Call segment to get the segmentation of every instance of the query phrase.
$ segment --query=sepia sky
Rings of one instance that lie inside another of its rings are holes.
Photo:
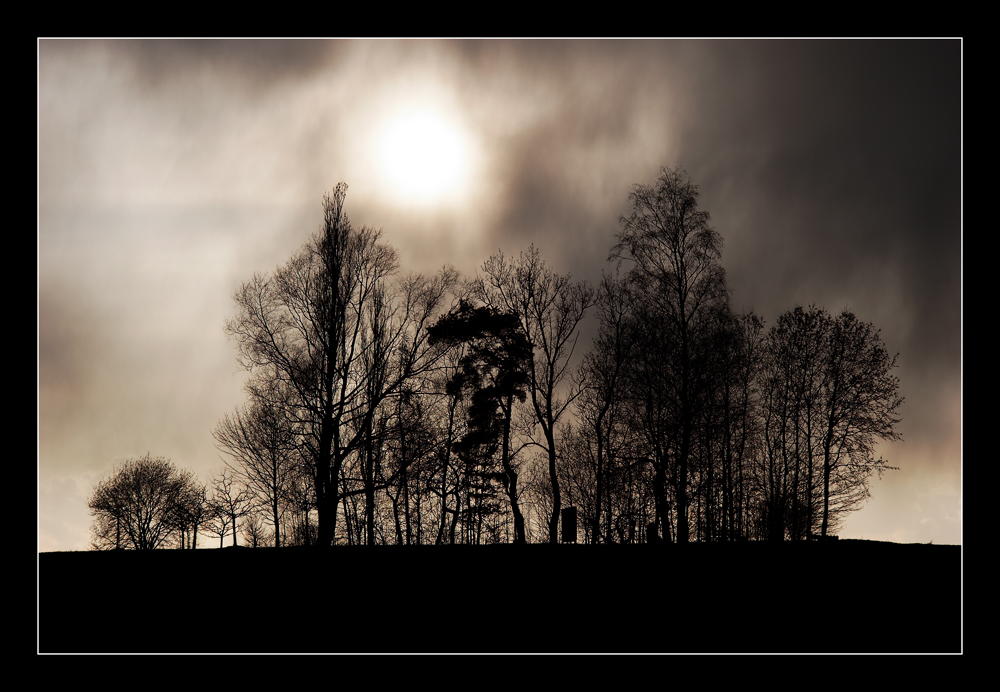
[[[90,520],[85,503],[95,483],[125,459],[151,453],[196,472],[204,483],[224,464],[210,434],[221,417],[244,402],[242,374],[222,325],[236,311],[231,295],[256,272],[273,271],[321,227],[323,194],[341,180],[349,185],[345,208],[355,226],[375,225],[400,252],[403,271],[434,272],[447,262],[470,276],[496,250],[515,256],[533,242],[553,269],[595,282],[605,268],[631,184],[653,184],[660,167],[683,167],[701,188],[701,204],[726,242],[722,258],[736,311],[753,309],[771,325],[783,311],[814,303],[836,314],[846,307],[877,327],[890,352],[898,352],[903,440],[878,449],[899,470],[873,482],[870,503],[846,520],[840,536],[902,542],[961,543],[962,133],[962,44],[959,40],[108,40],[39,40],[38,52],[38,550],[87,550]]]

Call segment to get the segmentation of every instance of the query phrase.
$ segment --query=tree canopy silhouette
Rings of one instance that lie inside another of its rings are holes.
[[[177,469],[171,461],[148,454],[140,458],[128,460],[114,470],[111,476],[99,482],[87,503],[94,520],[92,527],[94,549],[123,549],[150,550],[162,547],[189,525],[189,517],[194,514],[200,515],[200,505],[204,503],[204,493],[191,472]]]
[[[620,218],[621,230],[609,258],[631,265],[627,279],[635,301],[635,315],[644,328],[636,333],[642,341],[641,350],[647,355],[642,360],[644,366],[631,381],[642,391],[635,394],[646,402],[646,426],[656,478],[654,487],[659,505],[657,512],[662,521],[669,513],[664,485],[672,477],[677,543],[689,541],[689,469],[700,406],[704,403],[705,364],[710,338],[718,313],[727,311],[729,295],[721,262],[722,236],[708,224],[710,214],[698,206],[699,189],[682,170],[662,168],[654,186],[634,185],[629,195],[630,213]]]
[[[833,319],[819,308],[789,310],[768,330],[759,314],[731,312],[720,235],[699,205],[699,189],[682,169],[662,169],[652,185],[633,185],[609,260],[617,266],[596,291],[550,269],[532,245],[515,260],[497,252],[484,262],[480,276],[465,282],[449,267],[433,278],[399,273],[399,255],[373,227],[354,228],[344,212],[347,185],[341,183],[323,200],[324,225],[274,274],[257,274],[236,292],[237,314],[225,327],[238,346],[238,361],[248,372],[248,405],[222,420],[214,434],[240,477],[266,505],[276,538],[319,544],[345,543],[480,541],[486,515],[489,540],[555,541],[562,504],[579,508],[586,541],[635,542],[655,533],[671,541],[798,540],[829,534],[868,497],[869,477],[893,467],[873,452],[880,441],[898,439],[898,382],[891,357],[873,326],[846,312]],[[588,312],[596,304],[598,323],[589,352],[575,349]],[[544,450],[544,456],[521,453],[531,446]],[[318,517],[315,539],[309,515]]]
[[[504,485],[513,514],[515,543],[526,543],[523,515],[519,507],[517,482],[518,474],[511,460],[511,424],[515,401],[524,402],[529,381],[528,367],[532,354],[531,345],[520,329],[517,315],[499,312],[489,306],[475,307],[463,299],[457,307],[439,320],[430,330],[431,343],[454,347],[463,343],[468,347],[457,372],[447,383],[447,391],[453,395],[470,394],[469,431],[456,445],[460,453],[468,454],[478,450],[488,456],[499,445]]]
[[[343,209],[348,185],[341,183],[323,199],[324,224],[289,261],[270,275],[257,274],[236,292],[237,315],[226,323],[227,332],[238,344],[238,362],[252,374],[246,389],[250,397],[285,408],[285,417],[293,422],[299,451],[310,469],[315,489],[319,545],[330,545],[334,538],[342,487],[341,471],[349,458],[373,443],[371,432],[385,402],[399,394],[405,381],[428,370],[440,355],[427,342],[427,328],[457,276],[447,267],[434,279],[410,275],[398,277],[398,252],[381,239],[381,232],[371,227],[354,228]]]
[[[476,294],[487,305],[516,318],[517,324],[533,351],[527,361],[528,391],[534,420],[542,430],[541,440],[534,441],[546,452],[552,507],[548,523],[549,543],[558,543],[558,525],[561,507],[561,492],[557,467],[558,452],[556,443],[557,426],[580,392],[578,386],[565,387],[571,372],[571,364],[579,334],[578,328],[595,299],[593,290],[587,282],[573,282],[571,276],[556,274],[542,259],[538,250],[533,245],[515,261],[498,252],[483,264],[483,275],[476,283]]]

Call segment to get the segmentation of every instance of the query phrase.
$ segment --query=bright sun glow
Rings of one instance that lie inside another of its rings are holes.
[[[425,205],[440,202],[442,198],[457,195],[467,174],[467,160],[466,145],[458,128],[436,113],[428,110],[403,114],[390,121],[381,138],[379,151],[382,170],[397,193],[409,203]]]

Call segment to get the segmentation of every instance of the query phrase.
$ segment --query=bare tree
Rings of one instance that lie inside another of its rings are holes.
[[[739,540],[746,537],[746,516],[749,506],[749,463],[759,438],[759,391],[757,385],[765,344],[763,319],[751,312],[729,318],[725,336],[720,346],[723,363],[721,391],[724,437],[721,511],[723,540]]]
[[[820,531],[821,490],[819,464],[822,459],[820,401],[824,364],[832,320],[824,309],[811,306],[807,309],[799,307],[782,314],[768,332],[760,389],[765,407],[763,411],[763,469],[768,480],[760,486],[764,491],[763,506],[767,508],[766,526],[769,540],[809,538]]]
[[[578,415],[581,421],[593,434],[594,483],[593,542],[599,542],[602,512],[610,503],[608,469],[615,463],[616,449],[615,436],[623,421],[621,411],[624,406],[622,387],[625,371],[635,351],[630,302],[626,284],[609,275],[604,275],[597,296],[598,331],[591,349],[586,355],[579,369],[579,379],[583,384],[578,406]],[[605,522],[605,542],[612,542],[612,521]]]
[[[314,474],[303,468],[286,490],[285,501],[290,510],[285,518],[285,527],[282,532],[286,536],[285,545],[311,545],[315,543],[317,537],[316,526],[311,519],[311,514],[316,508],[315,496]]]
[[[187,512],[186,502],[197,491],[192,484],[193,475],[180,471],[168,460],[148,454],[140,458],[128,460],[114,470],[110,477],[99,482],[88,501],[90,512],[94,518],[92,547],[96,549],[125,548],[140,550],[151,550],[164,546],[178,530],[179,518]]]
[[[426,519],[432,518],[431,497],[435,488],[434,477],[439,469],[437,451],[439,443],[428,408],[430,397],[425,397],[413,387],[406,386],[396,401],[396,410],[387,427],[386,440],[388,463],[386,483],[389,487],[389,496],[392,503],[397,544],[420,544],[424,542]]]
[[[659,371],[660,386],[668,386],[656,400],[661,413],[670,417],[662,422],[672,430],[661,429],[656,432],[659,439],[651,440],[659,452],[654,458],[660,485],[672,474],[677,522],[677,542],[688,542],[688,501],[689,465],[699,403],[703,395],[702,369],[698,361],[704,353],[706,327],[711,324],[717,311],[727,309],[729,295],[721,263],[722,237],[708,225],[709,214],[698,206],[699,190],[683,171],[662,168],[655,185],[634,185],[629,196],[631,211],[620,219],[622,229],[609,258],[630,263],[629,279],[632,291],[645,311],[645,324],[658,334],[645,347],[649,349],[666,346],[670,351],[662,354],[647,350],[646,361],[657,358],[663,366],[669,362],[670,371]],[[669,457],[671,469],[665,468]]]
[[[869,478],[893,468],[882,458],[874,458],[875,443],[899,439],[897,413],[904,400],[898,394],[898,380],[893,374],[896,358],[888,353],[875,328],[846,310],[834,319],[824,308],[798,307],[781,315],[768,333],[765,365],[761,372],[763,446],[759,479],[761,522],[770,540],[797,539],[828,535],[851,512],[859,508],[869,496]]]
[[[264,520],[264,515],[260,512],[251,510],[243,519],[241,523],[241,533],[244,538],[245,543],[251,547],[255,548],[263,546],[267,539]],[[276,547],[279,544],[275,542]]]
[[[298,459],[298,440],[293,423],[289,418],[288,392],[281,389],[279,380],[255,382],[251,392],[251,404],[222,419],[213,434],[220,448],[230,456],[232,463],[227,465],[253,494],[261,505],[267,508],[272,525],[275,548],[281,546],[281,528],[290,484],[300,471]]]
[[[820,414],[824,420],[822,449],[823,457],[823,502],[821,535],[826,537],[832,514],[831,498],[837,489],[850,498],[846,504],[847,511],[854,508],[869,497],[868,480],[873,473],[881,474],[892,467],[882,458],[874,458],[875,444],[881,440],[895,441],[902,438],[896,429],[899,422],[897,412],[904,400],[898,393],[899,380],[893,373],[898,355],[890,355],[873,325],[860,321],[852,312],[845,310],[834,320],[829,336],[822,389]]]
[[[248,489],[237,481],[236,475],[230,468],[224,468],[218,477],[213,477],[211,482],[212,494],[209,505],[217,522],[222,522],[224,527],[227,523],[230,529],[218,535],[223,536],[230,531],[233,535],[233,546],[237,545],[238,522],[252,511],[252,495]]]
[[[389,280],[397,273],[397,251],[381,241],[381,232],[369,227],[354,229],[343,210],[347,186],[341,182],[324,200],[324,227],[272,276],[257,275],[237,292],[238,315],[227,323],[227,332],[238,342],[238,361],[252,374],[252,381],[275,379],[288,394],[288,416],[295,424],[301,447],[314,474],[320,545],[330,545],[335,534],[341,470],[347,458],[361,449],[383,402],[396,394],[404,381],[432,366],[438,354],[428,347],[426,329],[457,275],[449,269],[433,279],[406,276],[390,290]],[[373,328],[379,330],[379,354],[393,359],[384,369],[365,359]]]
[[[537,443],[546,453],[552,493],[552,511],[548,523],[550,544],[559,542],[558,529],[561,506],[561,495],[557,466],[556,427],[581,390],[571,383],[571,363],[578,337],[578,326],[595,300],[593,289],[585,282],[574,283],[569,275],[557,275],[541,259],[533,244],[516,262],[504,257],[501,252],[492,256],[483,264],[483,275],[477,283],[477,297],[495,310],[516,316],[520,328],[531,345],[534,355],[528,362],[530,401],[535,420],[541,428],[543,441]]]
[[[201,525],[205,520],[209,511],[207,504],[205,486],[198,482],[193,473],[189,471],[179,471],[182,487],[174,514],[178,540],[178,547],[182,549],[188,548],[194,550],[197,546],[197,536]]]
[[[229,517],[224,512],[220,511],[220,507],[210,500],[208,504],[208,510],[204,524],[204,528],[209,535],[219,537],[220,541],[219,546],[220,548],[224,547],[224,539],[231,531],[231,522]]]
[[[458,524],[461,515],[462,493],[464,487],[463,466],[455,454],[455,444],[462,438],[466,416],[462,388],[450,386],[459,375],[465,355],[465,347],[454,343],[442,360],[441,368],[429,376],[429,389],[438,405],[438,414],[433,418],[440,442],[436,448],[437,466],[440,475],[433,491],[440,499],[440,514],[435,544],[455,543]],[[453,498],[453,504],[449,504],[449,498]]]

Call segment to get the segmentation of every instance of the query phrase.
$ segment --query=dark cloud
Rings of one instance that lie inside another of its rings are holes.
[[[959,43],[946,41],[829,41],[783,42],[722,42],[705,48],[704,88],[693,90],[690,112],[701,116],[682,125],[680,159],[701,185],[704,204],[728,242],[725,260],[737,289],[770,318],[783,306],[838,297],[856,304],[880,297],[871,291],[888,272],[899,285],[897,295],[883,298],[925,305],[945,300],[950,335],[957,332],[960,244],[960,158]],[[846,306],[832,303],[832,311]]]
[[[226,89],[258,93],[288,80],[303,79],[337,61],[346,47],[342,42],[319,40],[270,40],[236,39],[224,40],[178,39],[142,40],[119,39],[115,40],[42,40],[41,65],[65,55],[78,59],[81,54],[106,54],[113,64],[130,72],[138,88],[152,92],[187,84],[200,77],[207,79],[226,79]]]

